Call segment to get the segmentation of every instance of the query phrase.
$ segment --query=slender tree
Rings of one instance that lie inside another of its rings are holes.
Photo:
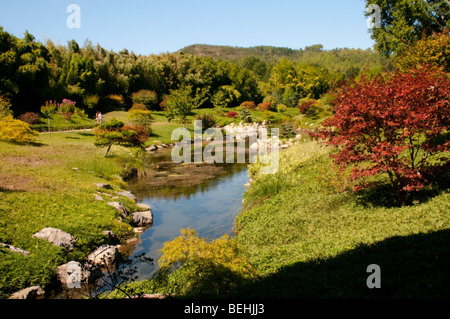
[[[121,121],[114,118],[97,127],[94,130],[96,137],[95,145],[101,147],[108,147],[105,153],[105,157],[106,157],[114,144],[117,144],[128,147],[139,147],[143,148],[145,142],[149,136],[147,132],[143,128],[139,126],[132,126],[126,125]]]
[[[187,116],[191,114],[192,110],[197,108],[201,106],[208,98],[206,96],[207,91],[198,89],[194,93],[191,85],[185,85],[175,90],[171,90],[170,95],[166,103],[167,108],[169,113],[174,116],[179,117],[183,124],[184,129],[186,126],[186,122]]]

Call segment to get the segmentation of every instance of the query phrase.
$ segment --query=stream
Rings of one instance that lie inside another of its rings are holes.
[[[134,265],[137,271],[138,280],[148,279],[152,277],[158,269],[159,250],[165,242],[170,241],[179,236],[181,228],[192,228],[204,239],[213,240],[227,234],[233,235],[234,219],[241,210],[243,197],[246,188],[244,185],[249,181],[247,163],[237,164],[212,164],[200,163],[176,164],[171,160],[170,151],[165,150],[152,156],[152,174],[140,179],[135,179],[128,182],[130,191],[136,196],[137,202],[149,205],[153,212],[153,225],[140,235],[139,241],[130,247],[129,252],[131,258],[144,253],[144,257],[153,259],[153,263],[143,262],[138,262]]]
[[[159,251],[167,241],[171,241],[180,235],[180,228],[193,228],[201,237],[210,241],[221,237],[226,234],[234,235],[234,219],[241,212],[243,196],[246,190],[245,184],[249,182],[248,169],[248,148],[241,148],[240,151],[245,153],[245,163],[238,163],[236,150],[234,151],[235,163],[231,164],[208,163],[185,163],[177,164],[171,159],[171,149],[164,149],[152,154],[148,166],[148,173],[144,177],[128,180],[128,188],[135,195],[137,203],[144,203],[152,207],[153,217],[153,225],[140,234],[136,240],[121,246],[120,251],[132,264],[123,263],[116,270],[126,271],[131,269],[135,280],[139,281],[152,278],[158,270],[158,260],[161,256]],[[111,285],[103,283],[103,279],[109,280],[109,275],[104,273],[98,283],[82,289],[58,289],[51,294],[50,299],[78,299],[97,294],[111,289]],[[194,159],[195,151],[191,157]]]

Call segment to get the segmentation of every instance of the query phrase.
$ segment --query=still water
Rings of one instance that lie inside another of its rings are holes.
[[[147,262],[139,262],[135,265],[137,269],[138,280],[148,279],[152,277],[157,270],[157,262],[160,257],[158,250],[162,248],[163,244],[179,236],[181,228],[193,228],[201,237],[211,241],[226,234],[233,234],[234,219],[241,210],[243,195],[246,189],[244,185],[249,181],[247,164],[174,164],[170,159],[170,155],[167,151],[160,154],[155,154],[153,161],[153,173],[149,176],[129,182],[129,188],[136,197],[138,202],[148,204],[153,210],[153,226],[140,235],[140,241],[132,247],[132,257],[144,253],[146,257],[154,259],[153,265]]]

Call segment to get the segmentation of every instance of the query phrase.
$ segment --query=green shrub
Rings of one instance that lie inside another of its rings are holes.
[[[125,111],[124,107],[125,103],[123,97],[120,95],[115,94],[111,94],[103,98],[99,101],[99,107],[104,113],[114,111]]]
[[[141,104],[145,105],[148,109],[155,109],[157,105],[158,100],[157,93],[153,91],[147,90],[140,90],[140,91],[133,93],[131,97],[134,104]]]
[[[195,120],[201,120],[202,122],[202,132],[210,128],[213,128],[216,124],[216,120],[213,115],[205,113],[203,114],[197,115],[195,118]]]
[[[281,115],[268,110],[266,110],[262,112],[262,116],[263,116],[265,120],[269,121],[273,124],[276,123],[280,123],[284,120],[283,119]]]
[[[185,296],[220,295],[229,291],[238,285],[255,277],[256,273],[244,255],[240,253],[241,248],[237,242],[228,235],[222,237],[208,243],[205,239],[199,237],[197,233],[191,229],[182,229],[180,236],[169,242],[165,243],[161,250],[162,255],[158,262],[161,269],[161,274],[166,274],[182,265],[182,267],[174,274],[178,279],[172,288],[174,293],[181,294]]]
[[[0,98],[0,118],[2,118],[8,116],[13,116],[13,113],[10,108],[11,106],[10,100],[6,98],[5,95],[1,95]]]
[[[234,120],[230,118],[220,118],[216,120],[216,125],[220,127],[223,127],[230,124],[234,122]]]
[[[274,96],[270,95],[271,96],[268,96],[263,99],[263,103],[270,103],[270,106],[271,110],[275,110],[278,103],[279,103],[278,99]]]
[[[241,120],[247,123],[251,123],[252,122],[252,118],[251,113],[245,108],[247,107],[242,106],[241,111],[240,109],[239,115]]]
[[[130,108],[129,114],[127,118],[130,122],[137,126],[139,126],[143,127],[145,131],[149,134],[151,134],[151,121],[152,119],[151,112],[147,110],[136,109],[132,108],[131,110]]]
[[[90,110],[94,110],[97,106],[99,102],[99,96],[95,95],[87,95],[83,97],[83,102],[86,107]]]
[[[284,104],[278,104],[276,108],[278,113],[282,113],[286,111],[287,110],[287,106]]]

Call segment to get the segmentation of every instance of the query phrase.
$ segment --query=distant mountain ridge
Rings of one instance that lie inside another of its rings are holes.
[[[323,45],[318,44],[295,50],[290,48],[269,46],[241,47],[199,44],[195,44],[185,47],[177,52],[180,53],[213,58],[215,60],[220,60],[251,61],[247,64],[259,64],[261,60],[270,65],[274,65],[284,58],[300,63],[317,66],[322,66],[333,72],[339,72],[351,77],[360,73],[364,68],[387,69],[392,69],[392,62],[371,49],[338,48],[330,50],[324,50]]]
[[[265,59],[278,59],[283,57],[294,58],[299,58],[303,52],[302,50],[295,50],[290,48],[269,46],[258,46],[246,48],[242,47],[238,47],[217,45],[195,44],[183,48],[178,51],[187,54],[211,57],[214,59],[222,59],[227,60],[240,59],[252,56],[256,56]]]

